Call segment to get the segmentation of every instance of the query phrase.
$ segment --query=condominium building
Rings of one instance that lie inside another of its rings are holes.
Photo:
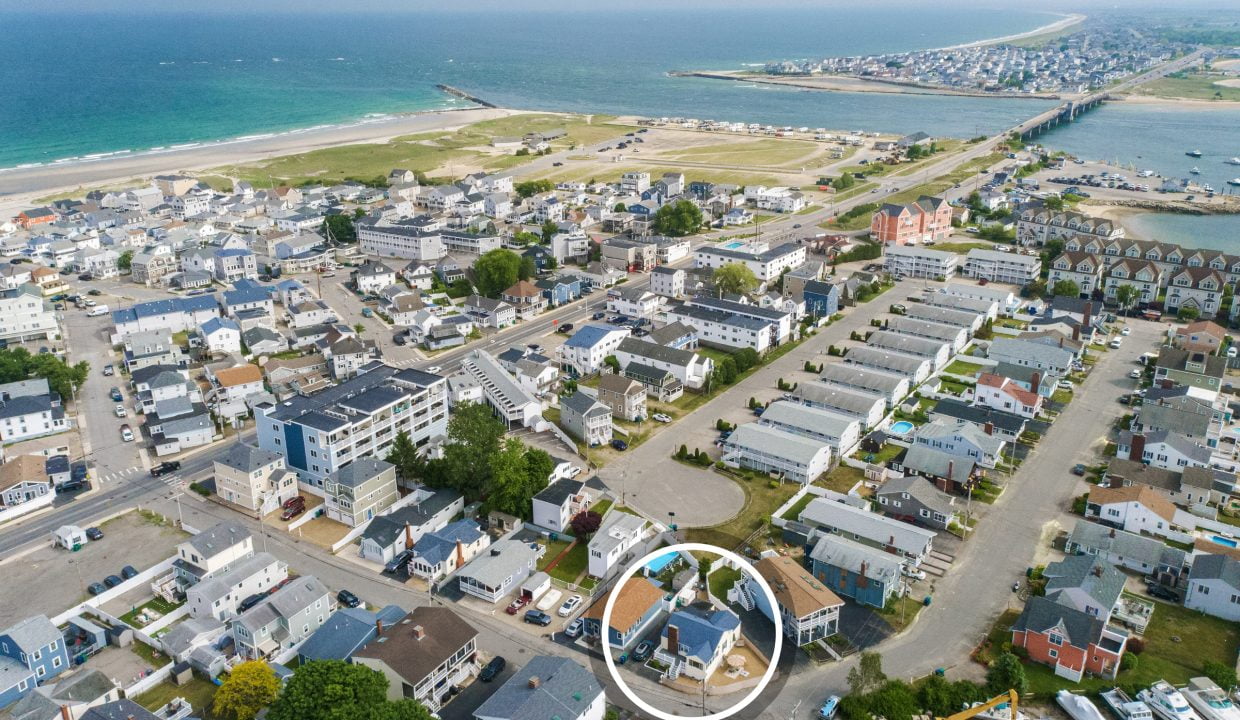
[[[897,277],[936,278],[950,279],[955,273],[957,268],[957,256],[953,253],[924,248],[899,245],[891,245],[885,248],[884,271]]]
[[[36,286],[26,284],[17,288],[0,292],[0,340],[17,342],[42,338],[55,339],[59,337],[59,325],[50,304],[45,303],[41,292]]]
[[[962,272],[964,276],[995,282],[1024,286],[1038,279],[1040,275],[1041,261],[1037,255],[1026,255],[1014,252],[1003,252],[978,248],[974,248],[968,252]]]
[[[751,269],[759,281],[769,281],[779,277],[784,270],[794,268],[805,262],[807,258],[807,246],[795,243],[788,243],[771,248],[767,243],[754,242],[740,248],[733,249],[722,245],[705,245],[695,250],[695,267],[715,269],[734,262],[742,263]]]

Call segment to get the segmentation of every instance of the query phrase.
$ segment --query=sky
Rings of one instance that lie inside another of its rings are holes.
[[[47,12],[102,12],[139,14],[182,11],[219,14],[243,14],[283,12],[370,12],[490,10],[494,9],[544,11],[598,10],[609,7],[618,10],[668,7],[666,0],[503,0],[456,0],[446,4],[439,0],[267,0],[257,3],[252,0],[212,0],[206,3],[176,0],[58,0],[53,7],[47,6]],[[848,6],[860,3],[886,5],[894,8],[924,3],[918,0],[677,0],[673,6],[680,8],[700,7],[704,10],[721,8],[812,7]],[[1166,0],[1039,0],[1036,5],[1049,11],[1080,11],[1125,8],[1166,7]],[[1240,0],[1174,0],[1178,8],[1224,9],[1240,10]],[[0,12],[39,12],[41,3],[28,0],[0,0]],[[1002,7],[1009,4],[1003,0],[936,0],[937,4],[961,6]]]

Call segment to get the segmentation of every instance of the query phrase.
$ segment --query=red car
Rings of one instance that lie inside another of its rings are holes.
[[[529,603],[530,599],[528,596],[522,596],[515,599],[506,607],[505,612],[510,615],[516,615],[523,607]]]

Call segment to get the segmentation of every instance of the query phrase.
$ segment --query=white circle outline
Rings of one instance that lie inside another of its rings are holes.
[[[776,597],[767,581],[759,574],[750,562],[732,551],[704,543],[680,543],[652,551],[629,566],[613,586],[605,604],[600,630],[600,636],[603,642],[603,654],[609,673],[625,696],[644,711],[661,720],[684,720],[684,716],[673,715],[660,710],[648,704],[633,692],[617,671],[611,652],[609,632],[612,610],[622,588],[635,573],[653,559],[674,552],[697,550],[719,555],[740,565],[744,573],[759,584],[770,604],[776,630],[774,651],[767,668],[759,683],[738,703],[724,710],[709,715],[693,716],[697,720],[724,720],[741,711],[755,700],[773,679],[783,646],[783,624]]]

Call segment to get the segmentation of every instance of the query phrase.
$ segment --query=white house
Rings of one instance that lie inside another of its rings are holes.
[[[1197,556],[1193,562],[1184,601],[1185,607],[1234,622],[1240,621],[1240,561],[1226,555],[1217,554]]]
[[[640,544],[647,525],[645,518],[614,509],[605,516],[599,529],[590,539],[588,547],[588,571],[591,576],[605,579],[609,574],[626,555]]]
[[[602,367],[606,357],[614,354],[622,341],[630,335],[630,329],[596,324],[587,324],[576,331],[560,348],[558,352],[561,370],[583,376],[597,372]]]

